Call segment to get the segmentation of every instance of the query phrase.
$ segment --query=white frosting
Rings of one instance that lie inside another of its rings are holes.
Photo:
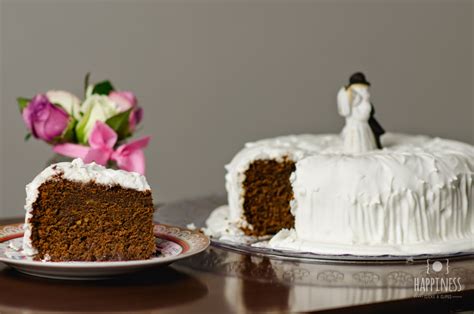
[[[248,144],[227,166],[226,185],[230,210],[229,215],[230,222],[238,226],[248,226],[242,214],[244,173],[252,162],[258,159],[280,159],[285,155],[296,161],[296,169],[291,178],[295,198],[291,203],[291,210],[295,218],[295,231],[282,231],[269,242],[271,247],[283,249],[293,249],[324,253],[368,255],[391,254],[400,255],[418,253],[435,253],[470,250],[474,250],[474,146],[450,140],[397,134],[385,134],[382,139],[385,149],[356,154],[345,154],[339,135],[304,135],[280,137]]]
[[[31,225],[28,220],[32,217],[33,205],[38,196],[38,189],[44,183],[58,175],[67,180],[84,183],[93,181],[98,184],[110,186],[119,185],[125,188],[132,189],[139,191],[144,191],[151,190],[145,177],[138,173],[119,170],[108,169],[95,163],[86,164],[79,158],[69,162],[63,162],[51,165],[45,169],[38,175],[34,179],[31,183],[26,186],[26,201],[25,208],[26,214],[24,227],[23,248],[24,252],[29,255],[33,255],[38,252],[31,246]]]
[[[217,238],[221,241],[226,242],[243,243],[250,244],[258,240],[267,239],[269,238],[269,236],[257,237],[251,236],[247,236],[236,223],[231,221],[229,218],[229,207],[226,205],[217,208],[212,212],[206,221],[206,228],[201,228],[205,235],[210,236]]]

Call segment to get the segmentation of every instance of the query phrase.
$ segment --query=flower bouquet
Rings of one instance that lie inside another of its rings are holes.
[[[103,81],[96,84],[89,84],[89,73],[85,80],[85,96],[83,101],[71,93],[64,91],[52,90],[45,93],[35,95],[32,99],[18,98],[18,104],[24,121],[29,131],[25,139],[33,137],[44,141],[53,146],[53,151],[64,156],[83,159],[87,163],[94,162],[106,166],[110,166],[114,164],[119,168],[128,171],[132,171],[144,174],[145,170],[145,158],[143,150],[149,143],[150,137],[146,137],[126,143],[127,139],[132,136],[142,119],[143,110],[138,106],[136,96],[130,91],[116,91],[109,81]]]

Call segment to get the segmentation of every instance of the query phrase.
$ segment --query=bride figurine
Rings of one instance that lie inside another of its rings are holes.
[[[364,73],[356,72],[350,78],[349,85],[341,88],[338,93],[337,100],[339,114],[346,118],[346,123],[342,133],[343,142],[345,151],[349,153],[360,153],[365,152],[379,148],[382,148],[380,142],[380,136],[384,133],[383,129],[374,118],[374,110],[370,100],[369,88],[370,84],[366,79]]]

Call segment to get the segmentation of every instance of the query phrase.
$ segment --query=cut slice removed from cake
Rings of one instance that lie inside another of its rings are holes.
[[[108,169],[94,163],[84,164],[80,158],[71,162],[59,163],[50,166],[43,171],[26,187],[27,197],[25,208],[26,212],[23,243],[23,251],[38,260],[53,261],[119,261],[148,259],[154,255],[156,248],[153,230],[153,204],[151,190],[144,176],[137,173]]]
[[[286,156],[280,160],[266,159],[261,159],[253,161],[245,172],[245,179],[243,183],[244,193],[243,210],[243,214],[252,228],[243,228],[244,233],[248,235],[262,236],[276,233],[285,228],[289,229],[294,227],[294,217],[290,211],[290,202],[293,198],[293,193],[290,180],[291,173],[295,171],[295,163]]]

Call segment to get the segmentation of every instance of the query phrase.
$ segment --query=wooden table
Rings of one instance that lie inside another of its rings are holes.
[[[218,248],[212,247],[202,254],[167,267],[162,267],[105,281],[59,281],[26,276],[4,266],[0,266],[0,313],[42,313],[54,311],[95,312],[106,312],[127,311],[137,313],[174,313],[178,312],[189,313],[264,312],[291,312],[325,310],[336,313],[371,312],[375,313],[380,311],[398,313],[409,310],[421,312],[437,311],[456,312],[474,309],[474,259],[449,260],[449,274],[426,274],[426,264],[359,265],[349,264],[314,263],[279,260],[262,256],[252,256]],[[225,202],[222,197],[209,197],[190,201],[177,202],[160,208],[155,216],[159,222],[184,225],[193,221],[200,227],[210,209]],[[448,293],[414,291],[414,280],[425,276],[438,277],[460,277],[463,285],[463,291]],[[17,222],[18,220],[1,221],[1,223]]]

